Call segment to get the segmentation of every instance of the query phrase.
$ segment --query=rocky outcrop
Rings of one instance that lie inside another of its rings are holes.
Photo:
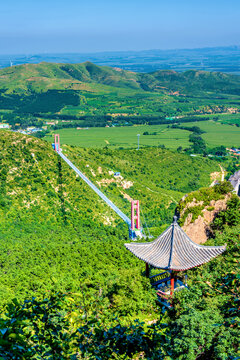
[[[206,242],[209,237],[211,233],[211,226],[210,226],[212,222],[215,218],[218,213],[223,210],[226,210],[227,206],[227,202],[230,198],[232,194],[227,194],[224,198],[216,201],[215,200],[211,200],[208,206],[203,208],[200,215],[192,222],[193,214],[190,212],[186,218],[182,227],[186,233],[191,239],[193,241],[199,244]],[[187,208],[189,209],[199,205],[199,202],[192,201]]]

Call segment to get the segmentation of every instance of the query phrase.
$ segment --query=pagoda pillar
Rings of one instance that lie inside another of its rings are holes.
[[[175,276],[174,278],[174,273],[172,270],[170,277],[170,294],[172,298],[174,291],[174,280]]]
[[[150,273],[149,265],[150,264],[146,263],[146,277],[150,278],[149,277]]]

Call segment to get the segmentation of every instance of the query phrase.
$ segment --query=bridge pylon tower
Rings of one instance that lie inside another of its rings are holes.
[[[57,152],[61,151],[60,150],[60,138],[59,134],[54,134],[54,150]]]
[[[129,234],[131,239],[133,239],[137,237],[136,230],[139,230],[140,232],[140,209],[139,200],[132,200],[131,205],[131,223],[130,234]]]

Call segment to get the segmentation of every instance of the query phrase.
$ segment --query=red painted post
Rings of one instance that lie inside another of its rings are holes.
[[[170,292],[171,298],[173,296],[174,290],[174,274],[175,273],[171,272],[170,287]]]

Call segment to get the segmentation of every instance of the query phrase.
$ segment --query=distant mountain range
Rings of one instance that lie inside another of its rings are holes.
[[[228,47],[218,47],[210,48],[188,49],[162,50],[129,51],[109,52],[79,54],[77,53],[64,53],[54,54],[54,53],[22,55],[0,55],[0,68],[28,63],[39,63],[44,61],[54,63],[78,63],[90,61],[98,65],[106,65],[136,72],[152,72],[158,70],[168,69],[182,72],[190,69],[210,71],[217,71],[235,74],[240,74],[240,46],[232,46]]]

